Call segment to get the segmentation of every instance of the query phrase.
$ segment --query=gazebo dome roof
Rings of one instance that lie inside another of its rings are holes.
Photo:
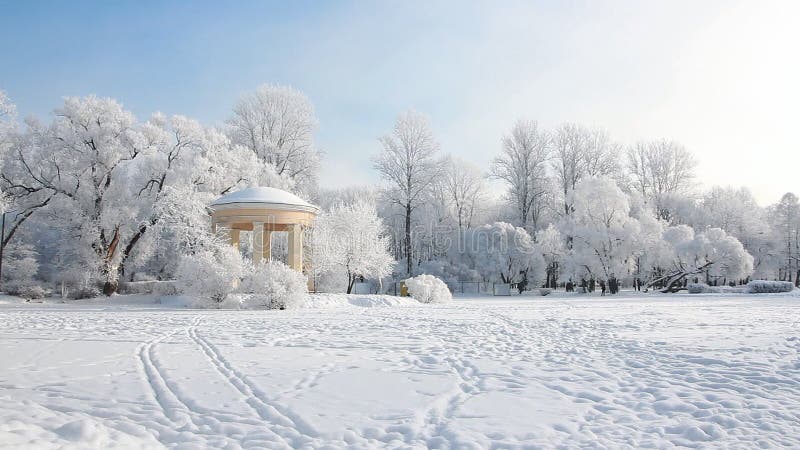
[[[301,211],[305,211],[313,213],[317,213],[319,208],[307,202],[296,195],[284,190],[270,187],[255,187],[244,189],[227,194],[215,200],[210,206],[212,210],[217,210],[241,207],[260,207],[274,209]]]

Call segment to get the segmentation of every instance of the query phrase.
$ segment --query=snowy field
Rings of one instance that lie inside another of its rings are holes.
[[[386,448],[550,448],[554,447],[663,448],[678,446],[717,448],[800,447],[800,297],[696,295],[629,297],[562,297],[462,298],[449,305],[323,308],[286,312],[188,310],[121,300],[116,304],[25,304],[0,300],[0,448]]]

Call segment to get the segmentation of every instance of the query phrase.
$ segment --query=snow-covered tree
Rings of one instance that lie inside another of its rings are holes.
[[[781,280],[792,281],[793,276],[796,285],[800,286],[800,202],[794,193],[786,193],[777,204],[771,208],[772,221],[777,239],[779,264],[780,264],[779,276]]]
[[[232,116],[227,121],[229,136],[233,144],[242,146],[250,150],[259,158],[273,167],[278,175],[287,177],[293,180],[298,190],[311,195],[316,189],[320,160],[320,154],[315,145],[313,135],[318,124],[311,102],[303,93],[291,87],[267,84],[258,87],[256,91],[242,97],[234,107]]]
[[[364,201],[352,204],[335,206],[328,212],[322,214],[317,218],[313,232],[313,250],[315,267],[321,273],[342,274],[346,280],[346,292],[351,293],[355,283],[360,277],[380,279],[390,273],[394,262],[388,251],[389,242],[385,235],[384,227],[373,206]]]
[[[513,283],[519,281],[526,281],[531,285],[538,285],[545,280],[545,263],[541,252],[525,229],[508,223],[500,222],[491,223],[470,230],[466,239],[467,251],[471,256],[474,262],[476,270],[487,280],[495,280],[505,283]]]
[[[627,154],[627,165],[631,178],[633,189],[641,193],[645,199],[652,203],[659,218],[670,221],[671,212],[666,208],[666,199],[671,195],[689,193],[693,187],[695,160],[691,153],[680,143],[664,139],[647,142],[641,142],[629,148]]]
[[[462,159],[450,157],[447,162],[447,167],[444,178],[444,186],[449,199],[452,203],[453,212],[458,224],[459,231],[463,231],[471,227],[473,218],[485,199],[485,184],[483,175],[478,167]]]
[[[570,194],[580,180],[586,177],[599,176],[619,176],[620,169],[619,158],[619,145],[613,142],[605,131],[598,129],[592,129],[576,124],[568,123],[560,126],[553,135],[553,155],[552,167],[560,192],[561,199],[563,203],[562,214],[569,215],[572,211],[572,206],[569,202]]]
[[[552,288],[557,287],[558,278],[560,263],[566,253],[565,240],[563,236],[559,231],[554,224],[550,224],[547,228],[540,230],[536,233],[536,242],[540,249],[546,265],[546,276],[545,287]]]
[[[668,244],[661,238],[666,225],[665,221],[658,219],[652,209],[637,192],[633,192],[628,195],[630,207],[629,215],[638,222],[638,233],[632,235],[630,245],[633,265],[631,273],[631,282],[639,290],[647,281],[663,274],[662,264],[670,250]]]
[[[706,282],[719,281],[725,282],[743,280],[751,274],[753,269],[753,257],[747,253],[739,241],[719,228],[711,228],[701,233],[695,233],[693,229],[685,225],[681,225],[666,228],[663,233],[663,239],[668,244],[669,252],[662,263],[666,271],[664,275],[651,281],[648,286],[661,285],[663,292],[674,292],[681,288],[685,278],[693,276],[704,278]]]
[[[562,226],[567,234],[572,237],[572,246],[568,254],[566,275],[578,279],[616,280],[630,274],[634,264],[633,246],[640,231],[640,223],[630,215],[630,206],[628,198],[612,179],[605,177],[585,178],[577,184],[570,200],[574,211]]]
[[[775,238],[770,226],[766,211],[758,205],[751,192],[747,188],[715,187],[704,195],[695,214],[696,219],[692,226],[697,230],[715,227],[722,229],[739,240],[747,251],[754,257],[754,266],[755,276],[765,278],[774,277],[778,267],[777,260],[778,249],[775,243]]]
[[[0,167],[2,167],[2,163],[5,159],[6,153],[11,145],[12,135],[15,129],[15,125],[14,121],[16,113],[16,107],[7,96],[5,92],[0,89]],[[10,199],[4,191],[0,190],[0,214],[4,213],[9,209]],[[4,246],[4,242],[0,242],[0,247]]]
[[[514,126],[509,134],[502,139],[502,154],[493,160],[491,171],[492,176],[504,182],[508,188],[508,198],[515,207],[520,225],[525,229],[536,230],[540,216],[541,206],[548,191],[548,183],[546,171],[547,162],[550,154],[550,135],[545,131],[540,129],[537,122],[520,120]]]
[[[3,256],[3,266],[2,279],[4,287],[7,291],[9,282],[18,284],[31,284],[38,273],[39,269],[38,255],[34,247],[29,243],[17,241],[8,246],[4,251]]]
[[[56,110],[56,119],[49,126],[29,121],[28,129],[15,140],[2,172],[3,187],[22,208],[5,239],[10,240],[19,225],[34,212],[46,207],[60,227],[70,228],[74,237],[61,245],[60,250],[79,266],[105,282],[104,293],[113,293],[128,260],[144,241],[148,231],[161,220],[159,202],[165,198],[164,191],[169,186],[188,186],[217,195],[251,183],[282,186],[283,179],[243,147],[232,147],[225,135],[178,115],[169,119],[158,114],[145,124],[137,123],[133,115],[112,99],[86,98],[66,98],[63,106]]]
[[[16,115],[16,107],[3,90],[0,90],[0,161],[2,161],[8,146],[10,135],[13,130],[15,125],[14,122]]]
[[[433,183],[442,174],[441,164],[436,158],[439,147],[426,117],[414,111],[408,111],[398,117],[391,134],[379,139],[384,150],[374,159],[374,166],[389,185],[385,193],[390,201],[403,209],[404,225],[403,249],[406,262],[407,274],[411,274],[413,264],[412,215]]]
[[[375,205],[379,203],[380,191],[376,185],[364,185],[356,185],[341,187],[329,187],[331,188],[321,187],[318,191],[317,197],[313,198],[313,203],[323,210],[329,210],[338,205],[350,205],[361,202],[365,202]]]

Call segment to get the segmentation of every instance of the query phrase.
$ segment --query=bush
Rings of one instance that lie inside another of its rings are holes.
[[[101,291],[100,287],[90,283],[81,285],[73,289],[68,289],[68,297],[75,300],[93,298],[99,297],[101,295]]]
[[[734,287],[728,286],[710,286],[706,284],[702,283],[691,283],[687,285],[687,289],[690,294],[713,293],[741,294],[747,292],[747,288],[739,286]]]
[[[687,286],[687,291],[691,294],[710,293],[711,291],[710,287],[706,284],[702,283],[689,283]]]
[[[17,283],[12,282],[10,283],[6,283],[5,288],[5,292],[10,295],[12,295],[30,300],[46,298],[47,291],[39,285],[25,282]]]
[[[220,246],[211,250],[202,250],[194,254],[182,256],[178,265],[176,276],[179,290],[184,293],[194,295],[201,299],[210,301],[211,306],[218,306],[227,300],[229,296],[236,291],[243,272],[243,261],[237,249],[229,246]]]
[[[406,287],[413,298],[422,303],[443,303],[452,301],[452,296],[446,284],[441,280],[431,275],[423,274],[405,280]]]
[[[550,295],[553,291],[551,288],[539,288],[538,291],[539,295],[544,296]]]
[[[118,291],[121,294],[145,294],[168,295],[175,295],[179,293],[176,281],[167,281],[155,280],[153,281],[145,281],[121,282]]]
[[[786,281],[753,280],[747,284],[747,293],[781,293],[792,292],[795,288],[792,282]]]
[[[248,266],[241,283],[240,293],[246,294],[243,305],[250,308],[285,309],[295,309],[299,307],[305,302],[307,295],[307,280],[303,274],[292,269],[281,262],[271,261]]]

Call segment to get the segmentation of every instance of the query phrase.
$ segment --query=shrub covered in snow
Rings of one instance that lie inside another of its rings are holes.
[[[119,294],[145,294],[168,295],[177,295],[179,291],[176,281],[166,280],[153,280],[149,281],[121,282],[119,288]]]
[[[228,246],[218,246],[212,249],[204,249],[192,254],[182,256],[176,274],[179,288],[182,292],[194,295],[201,299],[210,301],[211,305],[218,305],[226,300],[228,296],[236,291],[238,283],[242,276],[244,264],[239,253],[235,248]]]
[[[301,307],[307,296],[307,281],[305,276],[280,262],[274,261],[248,266],[245,271],[246,272],[241,282],[240,291],[246,295],[244,299],[243,306],[251,308],[283,309],[295,309]]]
[[[69,298],[74,300],[94,298],[101,296],[101,291],[100,287],[94,284],[90,283],[81,283],[74,287],[75,288],[68,289],[68,294]]]
[[[747,293],[779,293],[792,292],[795,287],[792,282],[785,281],[752,280],[747,285]]]
[[[711,293],[710,286],[704,283],[689,283],[687,286],[687,290],[690,294]]]
[[[279,262],[270,261],[254,265],[244,261],[236,249],[225,245],[202,250],[182,257],[177,270],[177,287],[181,292],[192,295],[200,300],[196,305],[203,307],[239,307],[277,309],[290,309],[299,307],[305,300],[307,292],[306,279],[304,275]]]
[[[431,275],[424,274],[404,280],[408,291],[413,298],[422,303],[443,303],[452,301],[452,296],[446,284],[441,280]]]
[[[5,284],[4,289],[7,294],[16,296],[30,300],[43,298],[47,295],[47,291],[43,288],[35,283],[22,281],[24,282],[11,282]]]
[[[711,286],[704,283],[691,283],[687,285],[687,290],[690,294],[713,293],[719,293],[736,294],[747,293],[747,288],[740,286],[730,287],[732,286]]]

